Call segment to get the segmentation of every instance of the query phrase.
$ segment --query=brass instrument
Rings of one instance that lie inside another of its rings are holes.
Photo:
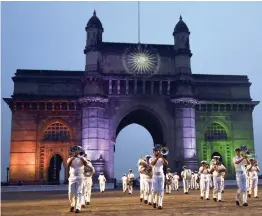
[[[155,148],[159,150],[161,154],[165,156],[166,155],[168,155],[169,151],[169,149],[165,146],[159,145],[161,144],[157,144],[156,143]]]
[[[152,168],[151,164],[148,164],[146,160],[147,159],[142,158],[140,159],[139,160],[138,165],[143,167],[144,169],[145,175],[146,175],[150,177],[152,177],[153,173],[152,172]]]
[[[251,149],[246,146],[241,146],[240,148],[241,152],[242,153],[240,153],[242,157],[247,157],[249,159],[253,157],[255,157],[255,155],[256,154],[252,153],[252,149]]]
[[[72,153],[76,153],[74,154],[78,156],[83,156],[85,153],[82,147],[80,146],[74,145],[76,146],[71,146],[70,148],[70,152]]]

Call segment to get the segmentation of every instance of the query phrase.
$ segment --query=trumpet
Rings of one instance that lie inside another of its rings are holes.
[[[164,146],[160,148],[160,153],[165,156],[166,155],[168,155],[169,151],[169,149],[165,146]]]

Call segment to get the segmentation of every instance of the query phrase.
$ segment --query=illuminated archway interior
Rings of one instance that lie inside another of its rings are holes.
[[[48,170],[48,182],[52,184],[56,184],[60,183],[61,174],[60,173],[62,166],[63,159],[62,158],[59,154],[55,154],[50,160],[50,162]]]

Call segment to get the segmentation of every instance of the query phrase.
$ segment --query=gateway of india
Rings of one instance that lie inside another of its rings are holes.
[[[10,158],[10,182],[54,182],[59,181],[61,165],[65,166],[64,179],[68,177],[66,162],[69,156],[71,145],[81,145],[86,151],[96,170],[96,175],[103,172],[110,183],[114,178],[114,155],[116,138],[122,129],[132,123],[136,123],[146,128],[152,136],[154,144],[161,144],[169,148],[168,161],[172,171],[181,171],[183,165],[197,171],[201,160],[210,161],[213,155],[219,155],[223,163],[228,169],[227,178],[232,179],[234,175],[234,166],[232,162],[235,148],[244,145],[254,149],[254,142],[252,112],[259,102],[253,101],[250,95],[250,84],[248,76],[193,74],[191,68],[191,59],[192,55],[189,41],[190,31],[181,16],[173,31],[174,44],[166,45],[155,44],[115,43],[102,41],[104,29],[95,11],[85,27],[86,35],[86,44],[84,51],[86,58],[85,71],[35,70],[22,70],[18,69],[12,79],[14,83],[14,91],[12,96],[4,99],[12,112],[12,118]]]

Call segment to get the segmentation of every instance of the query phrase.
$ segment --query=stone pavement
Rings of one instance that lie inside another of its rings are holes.
[[[150,206],[139,202],[139,191],[136,189],[133,195],[125,194],[118,190],[111,190],[104,193],[95,192],[92,194],[91,205],[83,209],[80,215],[105,216],[113,216],[117,215],[126,216],[132,216],[136,215],[147,216],[195,216],[215,216],[219,215],[228,216],[262,216],[262,204],[261,200],[252,198],[248,200],[249,206],[247,207],[237,207],[235,204],[235,198],[236,188],[231,189],[227,189],[223,195],[224,202],[220,203],[217,203],[212,200],[200,200],[199,195],[199,191],[190,191],[190,195],[184,195],[181,190],[174,192],[170,195],[165,195],[164,200],[163,209],[161,210],[154,209]],[[67,193],[64,191],[50,191],[44,192],[28,192],[6,193],[2,193],[2,216],[64,216],[75,215],[75,213],[68,212],[69,208],[69,203],[67,197]],[[261,192],[262,187],[258,188]]]

